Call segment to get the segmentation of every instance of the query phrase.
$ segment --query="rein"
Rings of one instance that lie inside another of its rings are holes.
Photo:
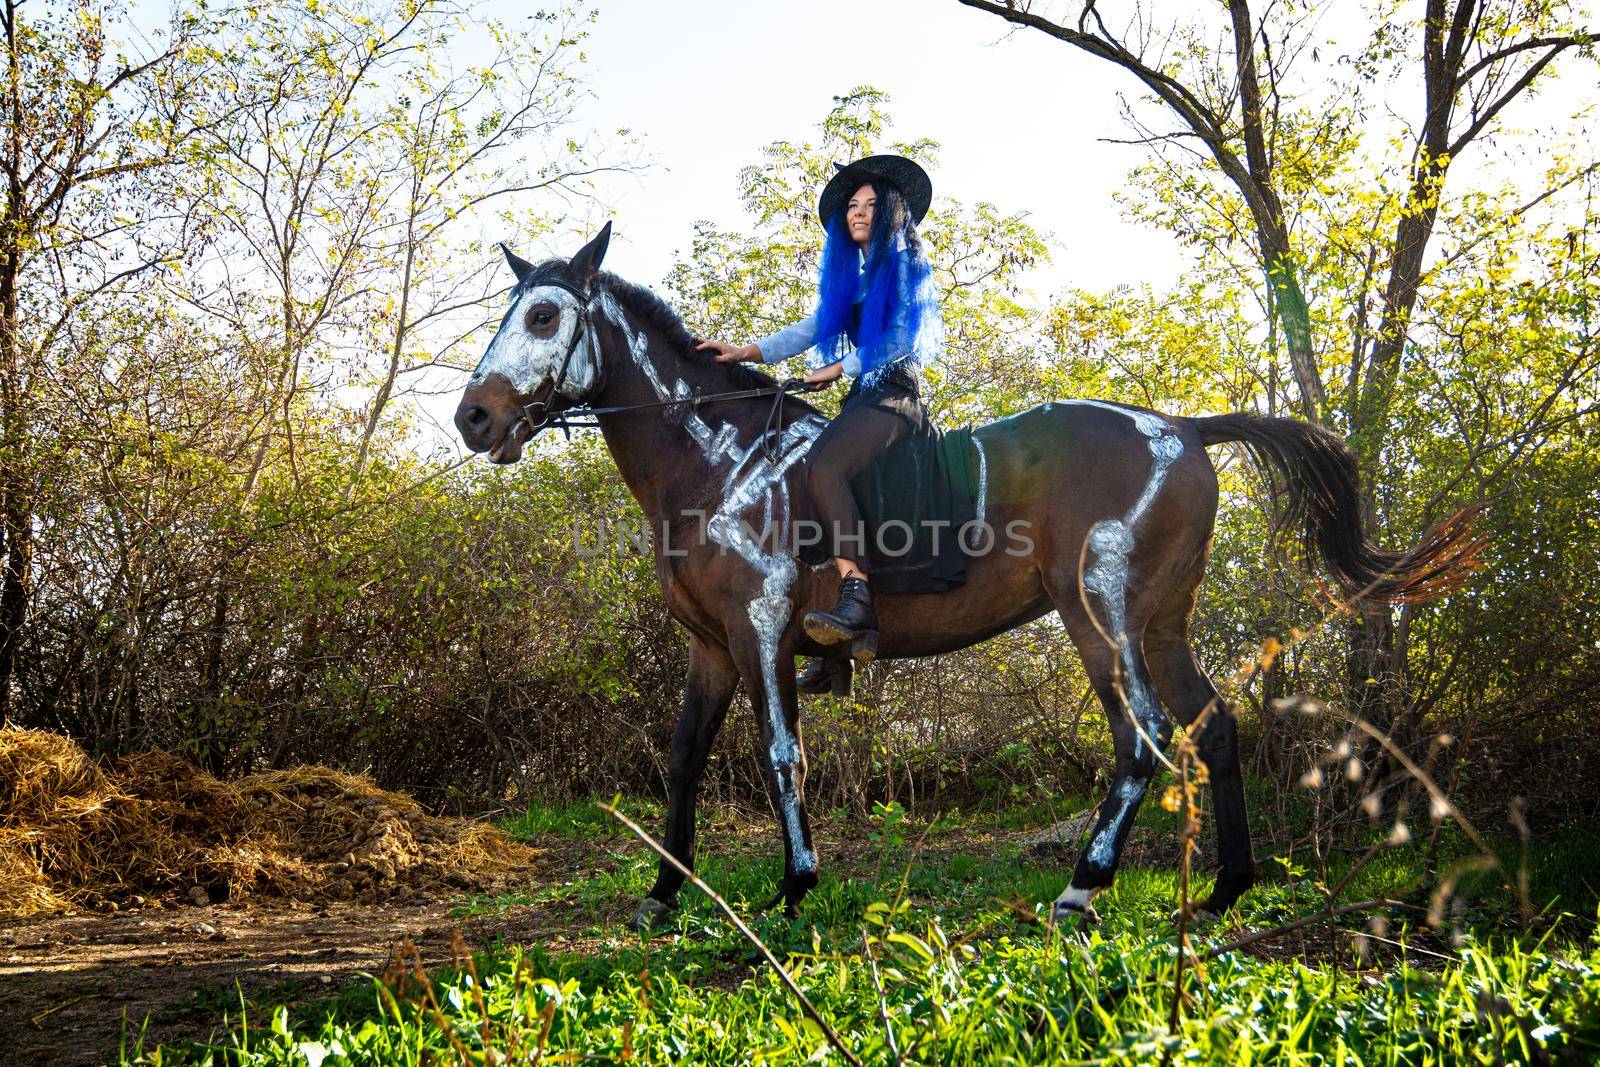
[[[685,404],[697,409],[704,403],[769,396],[774,398],[761,438],[761,445],[768,461],[776,461],[784,427],[782,408],[783,397],[788,394],[815,390],[797,378],[788,379],[773,387],[762,387],[629,404],[596,407],[588,404],[578,404],[558,412],[551,412],[550,404],[564,383],[575,351],[582,340],[589,337],[591,348],[595,348],[591,305],[592,295],[587,287],[582,290],[559,279],[549,277],[543,283],[561,287],[579,300],[579,319],[551,388],[543,400],[525,405],[522,410],[522,425],[528,427],[528,441],[544,429],[560,429],[570,440],[570,431],[575,428],[600,427],[595,416],[646,410]],[[594,361],[597,378],[595,391],[604,386],[603,363],[596,352]]]

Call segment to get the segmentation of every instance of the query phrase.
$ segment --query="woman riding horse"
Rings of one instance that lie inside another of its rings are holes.
[[[840,411],[811,447],[808,462],[809,490],[841,578],[837,605],[830,611],[809,612],[803,621],[807,634],[821,644],[834,645],[871,634],[875,641],[877,624],[866,565],[866,532],[850,483],[881,451],[923,429],[928,417],[919,394],[918,367],[938,354],[942,341],[942,324],[931,269],[916,228],[931,203],[931,180],[918,164],[899,155],[874,155],[839,168],[820,196],[819,216],[826,233],[816,311],[772,335],[741,347],[707,340],[697,347],[716,351],[717,362],[778,362],[815,347],[818,357],[803,381],[819,388],[845,374],[854,378]],[[802,692],[827,691],[833,669],[817,658],[797,680]]]
[[[1463,582],[1482,543],[1472,530],[1478,507],[1461,510],[1406,551],[1387,551],[1373,543],[1362,521],[1363,488],[1355,459],[1339,436],[1317,425],[1245,413],[1186,418],[1084,397],[1041,404],[972,431],[990,527],[1029,529],[1029,551],[975,554],[969,580],[938,595],[883,597],[885,659],[947,654],[1057,612],[1105,712],[1115,752],[1113,780],[1073,875],[1051,910],[1054,918],[1093,917],[1092,899],[1112,884],[1126,840],[1176,724],[1189,732],[1209,779],[1220,866],[1202,910],[1221,915],[1254,883],[1254,869],[1235,716],[1201,667],[1187,634],[1209,556],[1220,492],[1207,448],[1241,441],[1284,488],[1280,522],[1299,529],[1309,557],[1320,559],[1342,597],[1379,604],[1423,601]],[[750,532],[768,514],[791,526],[803,443],[821,441],[824,430],[811,413],[784,428],[771,451],[772,383],[740,366],[691,357],[692,337],[680,318],[656,296],[601,270],[610,225],[572,257],[533,264],[506,253],[518,281],[499,329],[464,390],[455,418],[466,446],[498,463],[515,463],[534,430],[586,410],[594,415],[631,495],[662,532],[652,540],[664,604],[690,635],[684,700],[667,770],[666,858],[635,920],[650,927],[671,913],[695,855],[697,794],[710,752],[738,688],[748,693],[762,737],[761,758],[784,838],[785,870],[774,899],[792,915],[820,876],[804,798],[805,758],[791,657],[824,647],[798,630],[797,617],[833,602],[837,591],[782,544],[769,549]],[[906,183],[852,178],[846,197],[873,185],[866,294],[856,326],[858,387],[819,453],[824,478],[832,462],[850,462],[851,424],[887,407],[894,432],[894,373],[881,373],[890,323],[871,267],[893,244],[894,196],[917,203]],[[821,315],[812,335],[837,340],[840,320]],[[698,528],[708,536],[669,548],[671,533]],[[892,573],[880,560],[876,580],[884,591]]]

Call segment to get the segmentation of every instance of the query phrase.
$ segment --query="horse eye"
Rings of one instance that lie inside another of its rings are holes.
[[[532,324],[535,326],[544,326],[550,324],[553,319],[552,313],[547,310],[540,310],[535,312],[532,318]]]

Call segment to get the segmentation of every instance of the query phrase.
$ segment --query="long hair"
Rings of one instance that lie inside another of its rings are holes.
[[[855,345],[860,360],[862,376],[905,358],[918,366],[937,356],[942,342],[942,323],[932,270],[908,208],[898,188],[887,181],[870,181],[878,200],[864,264],[860,250],[849,234],[846,222],[847,204],[827,222],[827,236],[820,268],[816,344],[825,364],[841,359],[852,347],[847,332],[852,304],[856,302],[863,268],[867,279]]]

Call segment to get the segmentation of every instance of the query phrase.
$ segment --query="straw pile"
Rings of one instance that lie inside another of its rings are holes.
[[[369,778],[312,766],[270,772],[224,783],[176,756],[155,751],[101,767],[70,739],[42,731],[0,729],[0,915],[16,916],[63,910],[246,899],[253,896],[376,901],[446,889],[489,889],[529,870],[538,852],[479,822],[430,816],[410,797],[380,789]]]

